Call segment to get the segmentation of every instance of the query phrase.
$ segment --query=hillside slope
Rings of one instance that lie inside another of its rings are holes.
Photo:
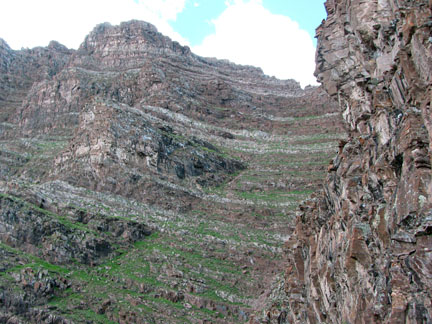
[[[255,308],[261,305],[259,298],[283,268],[282,245],[291,232],[298,203],[319,187],[330,159],[337,152],[337,139],[345,137],[335,102],[320,88],[302,88],[293,80],[282,81],[264,75],[260,69],[197,56],[161,34],[149,23],[133,21],[116,26],[101,24],[88,35],[78,50],[69,50],[56,43],[32,50],[12,51],[3,40],[0,49],[0,106],[2,115],[0,146],[0,323],[236,323],[248,321]]]

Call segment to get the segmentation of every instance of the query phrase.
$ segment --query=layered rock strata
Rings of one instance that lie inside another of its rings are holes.
[[[65,67],[73,52],[57,42],[53,41],[46,47],[37,47],[33,49],[24,49],[20,51],[13,51],[3,39],[0,39],[0,110],[1,108],[0,119],[1,122],[8,121],[15,113],[16,109],[21,106],[22,102],[33,85],[44,80],[49,80]],[[2,133],[9,128],[4,126],[0,130]]]
[[[4,42],[0,44],[0,323],[236,323],[246,321],[253,310],[257,297],[282,269],[280,248],[290,232],[294,207],[317,187],[342,133],[336,103],[319,87],[302,88],[293,80],[279,80],[264,75],[260,69],[198,56],[159,33],[153,25],[132,20],[117,26],[103,24],[96,27],[77,50],[69,50],[54,42],[46,48],[14,51]]]
[[[432,196],[431,169],[432,31],[432,1],[377,0],[367,1],[343,0],[328,0],[325,5],[329,16],[317,30],[318,43],[316,75],[328,93],[338,100],[342,114],[348,128],[349,140],[340,142],[339,152],[330,165],[324,191],[301,205],[295,232],[287,243],[288,266],[278,288],[273,293],[274,303],[264,316],[265,321],[279,323],[432,323]]]
[[[245,165],[239,161],[224,157],[218,149],[208,142],[175,131],[166,123],[162,123],[148,115],[144,109],[139,109],[113,103],[101,103],[95,102],[90,104],[81,112],[80,121],[67,149],[55,159],[51,178],[63,179],[75,185],[81,186],[100,191],[107,191],[140,200],[148,201],[153,203],[156,199],[150,192],[161,192],[163,188],[155,188],[154,180],[163,177],[169,177],[170,181],[174,183],[182,181],[186,178],[193,178],[198,185],[208,186],[219,183],[225,179],[226,175],[244,169]],[[158,204],[162,205],[164,201],[171,206],[178,205],[178,195],[161,195],[158,199]]]
[[[182,112],[189,116],[198,116],[202,119],[216,119],[214,107],[236,108],[242,111],[250,111],[258,105],[262,108],[273,106],[276,100],[283,102],[293,97],[300,97],[305,94],[298,83],[292,80],[281,81],[264,75],[260,69],[248,66],[239,66],[226,61],[203,58],[193,54],[188,47],[184,47],[159,33],[153,25],[138,21],[132,21],[116,26],[105,24],[99,25],[88,35],[83,43],[70,59],[66,67],[51,79],[35,84],[15,116],[24,132],[33,135],[41,132],[62,134],[69,133],[78,123],[78,114],[86,103],[96,97],[132,106],[144,101],[145,104]]]

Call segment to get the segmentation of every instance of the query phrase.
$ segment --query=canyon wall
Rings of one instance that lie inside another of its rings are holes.
[[[301,88],[299,83],[267,76],[258,68],[198,56],[160,33],[149,22],[129,21],[116,26],[101,23],[87,36],[78,50],[69,50],[55,41],[45,48],[13,50],[0,38],[0,323],[218,323],[244,323],[256,309],[257,298],[283,269],[281,248],[292,229],[296,206],[318,187],[325,174],[328,161],[336,152],[338,139],[344,137],[337,105],[321,87]]]
[[[340,142],[339,152],[329,166],[327,179],[323,191],[301,205],[294,233],[286,245],[288,264],[284,276],[270,297],[272,304],[265,313],[263,321],[278,323],[432,323],[432,204],[431,163],[432,37],[431,1],[375,0],[328,0],[325,4],[328,17],[317,30],[318,45],[316,75],[328,93],[338,100],[342,114],[348,128],[349,140]]]

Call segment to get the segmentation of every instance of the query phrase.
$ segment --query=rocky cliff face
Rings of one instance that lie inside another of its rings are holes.
[[[291,229],[296,205],[317,188],[337,147],[337,139],[344,137],[336,104],[320,87],[302,88],[293,80],[279,80],[264,75],[260,69],[197,56],[184,47],[157,32],[156,27],[144,22],[132,21],[116,26],[101,24],[88,35],[78,50],[69,50],[54,41],[48,47],[13,51],[4,41],[0,44],[0,323],[237,323],[247,321],[258,303],[257,298],[282,270],[281,248]]]
[[[40,47],[32,49],[24,49],[20,51],[13,51],[3,39],[0,39],[0,70],[1,74],[0,87],[0,96],[1,122],[7,121],[15,111],[21,104],[32,85],[43,80],[48,80],[61,71],[68,61],[73,51],[68,49],[57,42],[53,41],[46,48]]]
[[[432,46],[431,29],[432,2],[428,1],[381,0],[377,1],[327,0],[326,5],[328,17],[317,30],[318,43],[316,75],[328,93],[337,99],[349,132],[349,140],[340,142],[339,152],[329,167],[324,191],[302,205],[295,232],[285,246],[289,261],[284,277],[272,296],[276,301],[265,316],[267,321],[284,323],[432,323],[432,254],[431,111]]]
[[[283,81],[265,76],[259,68],[239,66],[227,62],[202,58],[191,53],[189,47],[183,47],[161,34],[150,24],[138,21],[133,21],[116,26],[105,24],[98,25],[88,36],[71,58],[66,68],[53,78],[37,84],[31,91],[15,117],[25,131],[33,135],[37,132],[51,133],[55,132],[64,134],[78,123],[77,114],[86,103],[96,97],[108,99],[131,106],[138,105],[141,101],[147,105],[160,107],[184,113],[188,116],[198,115],[202,119],[214,119],[214,107],[238,108],[245,113],[251,110],[256,104],[271,106],[277,98],[283,102],[285,98],[300,97],[305,94],[297,82],[291,80]]]

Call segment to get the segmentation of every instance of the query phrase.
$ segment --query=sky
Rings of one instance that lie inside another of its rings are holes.
[[[37,46],[46,46],[53,39],[70,48],[78,48],[88,33],[99,23],[108,22],[115,24],[132,19],[145,20],[155,25],[160,32],[184,45],[190,46],[192,51],[199,55],[229,60],[235,63],[261,67],[266,74],[282,79],[294,79],[300,82],[303,87],[309,84],[317,84],[313,74],[316,42],[314,38],[315,29],[326,16],[323,0],[142,0],[1,0],[0,25],[0,35],[13,49],[30,48]]]

